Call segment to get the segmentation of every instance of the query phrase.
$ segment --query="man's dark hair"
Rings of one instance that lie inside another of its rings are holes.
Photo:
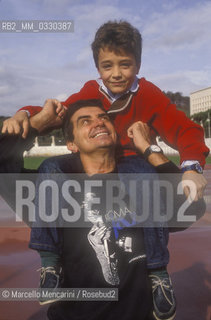
[[[100,99],[90,99],[88,100],[78,100],[78,101],[74,103],[69,105],[68,108],[67,113],[66,113],[63,125],[63,132],[65,140],[66,141],[71,141],[71,143],[74,139],[73,132],[73,124],[71,120],[71,119],[75,112],[82,108],[87,107],[98,107],[104,111],[105,112],[106,112]]]
[[[92,47],[93,55],[96,67],[98,68],[98,58],[100,49],[108,48],[109,50],[113,51],[117,54],[121,54],[123,50],[125,53],[134,55],[136,62],[137,66],[140,67],[141,61],[142,44],[142,40],[140,32],[129,23],[126,21],[120,21],[119,22],[115,21],[109,21],[101,26],[96,32],[94,42],[93,40]]]

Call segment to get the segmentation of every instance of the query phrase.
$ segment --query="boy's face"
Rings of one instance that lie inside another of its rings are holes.
[[[131,86],[134,81],[136,75],[139,71],[139,67],[136,62],[135,58],[132,54],[128,54],[122,51],[122,54],[117,54],[113,51],[111,51],[107,48],[101,49],[99,53],[98,62],[98,71],[102,79],[105,86],[114,94],[121,94],[127,91]]]

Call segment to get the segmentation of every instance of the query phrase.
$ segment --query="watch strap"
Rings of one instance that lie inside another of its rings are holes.
[[[145,151],[143,154],[143,157],[146,159],[148,159],[149,155],[153,153],[163,153],[162,149],[158,146],[156,145],[157,148],[159,148],[159,151],[152,150],[152,146],[149,146]]]

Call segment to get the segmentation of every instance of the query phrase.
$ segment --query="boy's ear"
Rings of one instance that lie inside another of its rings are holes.
[[[73,152],[74,153],[78,152],[79,150],[75,143],[73,142],[68,141],[66,144],[68,149],[69,150]]]

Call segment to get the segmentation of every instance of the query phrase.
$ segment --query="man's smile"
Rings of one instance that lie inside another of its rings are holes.
[[[106,131],[104,130],[102,131],[98,131],[90,134],[92,135],[88,136],[91,138],[96,138],[103,135],[109,135],[109,133],[106,129]]]

